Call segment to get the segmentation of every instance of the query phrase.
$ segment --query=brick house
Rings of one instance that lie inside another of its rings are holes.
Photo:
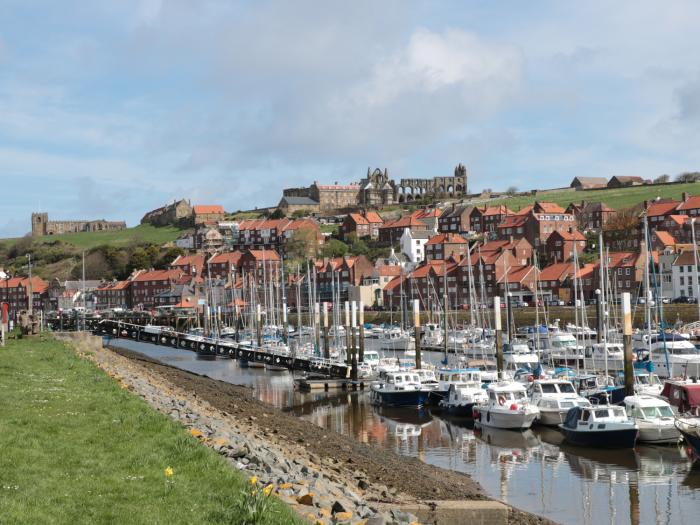
[[[259,219],[230,222],[229,229],[231,237],[228,243],[231,249],[238,250],[253,249],[260,250],[265,249],[277,251],[284,255],[287,243],[293,240],[297,231],[305,230],[320,244],[324,238],[316,220],[309,218],[302,219]]]
[[[454,233],[465,234],[471,230],[470,216],[475,207],[466,205],[457,206],[453,205],[445,209],[440,216],[438,220],[438,231],[441,233]]]
[[[426,221],[419,219],[418,214],[414,213],[404,216],[392,221],[385,222],[378,230],[378,239],[380,243],[387,244],[394,244],[400,241],[405,229],[409,229],[413,232],[424,231],[431,231],[431,229]]]
[[[537,292],[537,285],[539,272],[535,266],[531,265],[515,265],[507,268],[501,277],[497,282],[499,296],[505,293],[512,294],[513,299],[518,300],[522,300],[528,302],[532,302]]]
[[[348,287],[361,285],[364,279],[372,276],[374,272],[374,267],[370,261],[364,256],[349,256],[333,258],[325,258],[316,262],[315,266],[316,270],[318,293],[321,301],[332,301],[332,294],[334,289],[336,293],[340,292],[340,300],[347,300],[348,294]]]
[[[606,268],[614,290],[618,293],[629,292],[635,300],[642,289],[641,285],[643,281],[645,251],[643,247],[639,252],[624,251],[626,252],[611,252],[607,255]],[[590,280],[587,278],[583,286],[584,295],[590,299],[595,299],[595,290],[599,288],[600,278],[600,260],[594,266]],[[657,261],[657,254],[652,252],[653,261],[655,265]]]
[[[110,309],[114,308],[129,309],[132,307],[130,290],[131,282],[127,280],[122,281],[114,281],[105,283],[99,287],[94,291],[95,303],[96,309]]]
[[[189,255],[179,255],[170,265],[170,269],[179,269],[185,274],[190,275],[194,275],[201,278],[206,272],[205,263],[205,255],[200,253],[197,254]]]
[[[20,311],[24,310],[28,310],[31,289],[32,303],[33,309],[39,311],[48,308],[48,292],[49,284],[39,277],[33,276],[30,283],[29,277],[16,277],[0,280],[0,302],[6,302],[9,306],[9,315],[16,318]]]
[[[181,279],[184,274],[180,268],[165,270],[141,270],[134,275],[131,281],[131,304],[136,308],[150,309],[156,306],[156,297],[157,295],[170,290],[173,284]]]
[[[214,277],[222,277],[231,275],[234,271],[239,272],[240,270],[240,261],[243,254],[244,253],[239,250],[231,252],[224,252],[213,255],[207,262],[208,270],[209,274]]]
[[[550,263],[566,262],[572,260],[574,255],[574,250],[580,254],[585,248],[587,243],[586,238],[582,233],[575,229],[571,229],[566,231],[555,231],[549,236],[546,242],[546,248],[545,252]]]
[[[575,218],[573,214],[569,214],[561,207],[553,203],[537,202],[533,205],[533,209],[528,214],[528,220],[525,227],[526,232],[525,237],[534,248],[541,253],[543,252],[548,238],[554,231],[564,232],[576,227]]]
[[[692,217],[696,217],[700,216],[700,195],[693,196],[689,196],[687,192],[682,193],[682,199],[676,209],[676,213],[686,215]]]
[[[575,177],[569,186],[577,190],[581,190],[597,188],[603,188],[607,186],[608,180],[604,177]]]
[[[217,205],[195,205],[193,208],[193,217],[194,225],[196,226],[203,223],[210,222],[216,222],[223,221],[225,214],[223,206]]]
[[[592,230],[597,231],[605,227],[609,220],[615,215],[616,211],[602,202],[591,202],[581,201],[581,204],[572,203],[567,207],[566,212],[574,215],[579,229],[586,231]]]
[[[379,229],[384,223],[378,213],[370,211],[363,214],[357,213],[349,213],[344,219],[340,227],[340,232],[344,240],[348,240],[349,236],[354,233],[359,238],[369,237],[376,240],[379,236]]]
[[[625,187],[642,185],[648,182],[641,177],[637,176],[614,176],[608,181],[607,186],[609,188],[620,188]]]
[[[422,309],[426,309],[432,304],[443,301],[446,286],[447,286],[448,304],[450,308],[454,308],[462,302],[462,295],[459,289],[459,265],[453,260],[431,260],[423,263],[410,274],[408,282],[404,284],[404,294],[410,299],[420,299]]]
[[[498,225],[508,216],[515,214],[504,205],[499,206],[483,207],[475,207],[470,214],[470,230],[479,233],[486,233],[495,232]]]
[[[548,299],[556,299],[564,301],[568,303],[572,301],[573,289],[573,278],[576,272],[573,262],[558,262],[549,265],[542,269],[539,275],[539,282],[540,292],[543,298]]]
[[[655,228],[664,222],[668,216],[679,214],[677,208],[681,205],[681,201],[667,199],[662,200],[651,201],[644,201],[643,205],[644,211],[639,216],[646,215],[648,222],[650,228]]]
[[[424,246],[425,253],[424,260],[428,261],[437,260],[445,260],[451,258],[458,260],[467,255],[469,250],[469,244],[464,238],[457,234],[451,233],[442,233],[430,238]]]
[[[258,286],[262,286],[265,282],[270,283],[278,278],[280,272],[281,262],[280,254],[273,250],[245,250],[242,254],[239,261],[242,275],[245,275],[247,279],[252,279]]]

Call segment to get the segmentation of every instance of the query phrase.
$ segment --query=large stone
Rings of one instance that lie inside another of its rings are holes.
[[[299,496],[297,496],[296,500],[299,504],[307,506],[312,506],[313,504],[314,498],[314,494],[309,492],[309,493],[304,494]]]

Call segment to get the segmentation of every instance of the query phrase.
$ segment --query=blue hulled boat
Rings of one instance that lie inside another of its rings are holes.
[[[609,405],[600,405],[598,406],[582,407],[578,406],[570,409],[567,413],[564,423],[559,426],[565,436],[566,441],[574,445],[595,448],[634,448],[639,432],[637,425],[627,417],[624,407]]]
[[[417,373],[409,371],[404,372],[390,372],[385,375],[382,381],[373,384],[371,388],[370,398],[372,403],[376,405],[388,407],[421,407],[427,404],[430,391],[422,388],[420,378]]]

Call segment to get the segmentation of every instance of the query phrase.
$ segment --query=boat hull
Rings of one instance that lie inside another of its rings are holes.
[[[540,414],[537,420],[539,424],[547,426],[557,426],[563,423],[566,417],[566,413],[567,413],[569,409],[563,409],[549,410],[540,408]]]
[[[573,445],[594,448],[606,448],[610,449],[627,448],[634,448],[638,435],[638,428],[620,429],[605,431],[598,430],[596,431],[578,430],[570,429],[562,424],[558,426],[564,434],[566,441]]]
[[[426,405],[430,392],[425,390],[391,391],[383,391],[378,389],[371,392],[371,399],[373,404],[381,406],[392,407],[422,407]]]
[[[455,405],[440,405],[446,413],[452,416],[461,417],[473,418],[473,409],[475,405],[474,403],[465,403],[467,404]]]
[[[647,425],[643,422],[637,421],[639,428],[638,442],[657,444],[672,444],[678,442],[680,438],[680,432],[676,429],[674,425],[660,427],[655,425]]]
[[[524,412],[504,410],[494,410],[487,407],[481,407],[476,410],[477,417],[475,423],[482,426],[495,428],[515,430],[524,430],[530,428],[538,415],[538,412]]]
[[[676,423],[676,427],[679,431],[686,443],[690,446],[697,457],[700,457],[700,434],[696,432],[691,433],[686,429],[684,429],[684,425]]]

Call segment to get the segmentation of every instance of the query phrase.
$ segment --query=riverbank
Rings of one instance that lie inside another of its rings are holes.
[[[402,457],[358,442],[351,437],[326,430],[273,408],[254,399],[250,389],[203,377],[166,366],[125,350],[113,351],[102,349],[93,339],[80,342],[79,351],[118,377],[153,406],[202,434],[203,441],[231,459],[235,466],[274,483],[283,478],[287,480],[282,499],[303,515],[314,514],[323,521],[329,513],[342,509],[357,518],[366,519],[376,510],[383,514],[376,523],[392,522],[395,517],[385,513],[387,509],[414,508],[418,502],[428,502],[437,507],[456,501],[466,509],[470,504],[475,508],[491,509],[498,518],[493,523],[543,523],[547,520],[512,509],[486,498],[478,484],[463,474],[430,466],[416,459]]]
[[[179,425],[132,394],[126,383],[115,381],[103,371],[76,355],[71,347],[48,336],[9,341],[6,347],[0,347],[0,501],[2,523],[234,523],[241,514],[237,505],[251,488],[246,476],[231,468],[223,458],[201,445]],[[266,524],[303,523],[279,500],[272,497],[264,514]]]

